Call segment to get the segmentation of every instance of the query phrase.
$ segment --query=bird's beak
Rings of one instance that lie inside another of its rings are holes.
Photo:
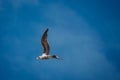
[[[63,60],[63,58],[56,58],[59,60]]]
[[[60,59],[57,55],[56,59],[60,60],[64,60],[61,58]]]

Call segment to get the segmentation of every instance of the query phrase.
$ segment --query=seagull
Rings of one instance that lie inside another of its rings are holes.
[[[51,58],[61,60],[63,59],[58,57],[59,56],[53,55],[49,55],[50,49],[50,48],[49,44],[47,40],[47,37],[48,27],[43,34],[42,38],[41,39],[41,43],[43,47],[43,51],[42,55],[37,57],[36,59],[38,60],[42,60],[53,59]]]

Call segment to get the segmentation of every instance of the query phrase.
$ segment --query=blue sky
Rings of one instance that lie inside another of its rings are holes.
[[[120,80],[120,23],[120,13],[119,8],[120,0],[0,0],[0,58],[0,79],[3,80]],[[51,54],[56,54],[65,60],[54,60],[36,61],[36,57],[42,54],[42,47],[40,41],[41,37],[43,33],[46,28],[49,28],[48,37],[49,42],[51,47]]]

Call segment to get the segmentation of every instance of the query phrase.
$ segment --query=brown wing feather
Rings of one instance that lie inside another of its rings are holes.
[[[44,52],[47,56],[49,53],[50,49],[47,39],[47,35],[48,29],[46,29],[42,37],[41,41],[43,48],[43,54]]]

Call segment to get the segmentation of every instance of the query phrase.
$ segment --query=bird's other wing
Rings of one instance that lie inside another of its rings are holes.
[[[47,37],[48,27],[43,34],[41,41],[43,48],[43,54],[44,52],[47,56],[49,53],[50,49],[47,39]]]

